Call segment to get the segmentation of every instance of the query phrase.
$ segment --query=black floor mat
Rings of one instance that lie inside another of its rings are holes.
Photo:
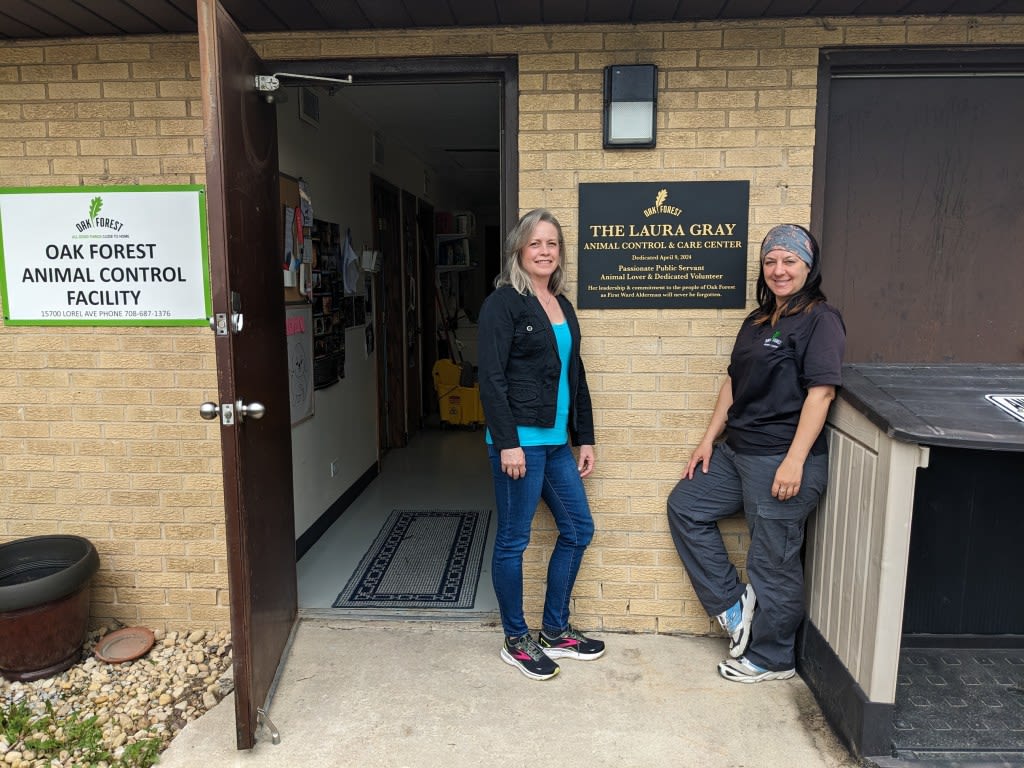
[[[1020,753],[1024,759],[1024,650],[933,649],[909,648],[901,651],[894,716],[894,746],[897,754],[956,753]]]

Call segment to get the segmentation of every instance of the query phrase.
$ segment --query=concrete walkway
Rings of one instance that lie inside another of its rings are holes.
[[[275,746],[263,730],[253,751],[236,751],[232,696],[183,730],[161,757],[160,768],[343,766],[353,768],[443,766],[447,768],[607,768],[655,767],[844,768],[859,765],[835,738],[801,678],[746,685],[721,680],[714,668],[727,652],[724,639],[602,633],[592,633],[606,641],[609,652],[596,662],[561,660],[561,674],[546,682],[532,681],[499,659],[500,629],[474,624],[303,619],[298,627],[269,714],[282,739]]]

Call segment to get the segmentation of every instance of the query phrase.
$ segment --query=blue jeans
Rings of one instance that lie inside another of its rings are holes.
[[[550,509],[559,532],[548,565],[542,628],[554,633],[563,631],[569,624],[569,605],[571,594],[585,550],[593,537],[594,525],[575,457],[568,444],[557,446],[524,446],[527,473],[521,479],[513,479],[501,471],[499,451],[488,445],[496,498],[497,527],[492,564],[492,578],[506,637],[517,637],[529,633],[523,610],[523,554],[530,540],[532,522],[539,502],[542,498]]]
[[[744,591],[718,528],[717,521],[743,510],[751,536],[746,565],[747,577],[755,591],[757,600],[746,657],[761,668],[778,671],[794,668],[796,634],[805,614],[802,551],[805,523],[826,488],[828,468],[828,454],[811,455],[805,462],[800,490],[795,497],[781,502],[770,494],[774,475],[785,455],[760,456],[737,454],[724,443],[717,445],[711,457],[709,473],[704,474],[702,465],[697,467],[692,480],[680,479],[667,500],[670,533],[698,598],[709,615],[715,616],[734,605]]]

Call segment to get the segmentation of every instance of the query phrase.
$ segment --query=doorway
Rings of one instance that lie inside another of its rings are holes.
[[[275,62],[274,68],[292,73],[296,79],[285,86],[289,94],[279,108],[279,121],[290,121],[297,129],[282,128],[282,173],[309,179],[297,145],[319,141],[318,153],[340,152],[346,160],[330,173],[344,176],[344,194],[334,194],[322,177],[311,181],[315,217],[332,218],[321,201],[338,202],[358,212],[363,205],[367,228],[341,219],[341,233],[352,226],[356,250],[380,252],[380,269],[366,274],[370,289],[366,319],[375,347],[367,354],[348,337],[346,358],[370,354],[375,361],[374,396],[366,404],[375,416],[375,466],[329,497],[314,498],[306,482],[297,481],[296,518],[303,516],[303,494],[315,507],[315,520],[296,526],[300,540],[298,571],[303,584],[299,611],[326,611],[392,511],[401,507],[493,508],[482,430],[441,430],[431,371],[440,354],[439,329],[444,326],[436,308],[436,235],[457,212],[468,212],[478,227],[471,233],[474,257],[460,277],[460,320],[473,317],[486,292],[484,267],[497,261],[495,233],[504,228],[507,216],[515,216],[515,60],[413,62],[404,73],[402,62]],[[307,121],[297,121],[293,112],[300,90],[310,88],[297,79],[304,74],[318,78],[353,79],[353,85],[315,86],[320,96],[319,124],[314,132]],[[362,124],[372,138],[362,151],[329,121],[335,107]],[[472,123],[461,111],[492,116],[486,134],[461,135],[461,143],[432,144],[428,137],[460,138],[452,123]],[[296,447],[297,471],[322,459],[315,452]],[[479,599],[492,602],[489,574],[480,576]],[[344,433],[347,424],[336,420],[322,424],[322,430]],[[469,328],[461,327],[465,347],[476,347]],[[328,411],[317,402],[313,422]],[[451,612],[454,619],[479,611]],[[422,161],[402,166],[404,156]],[[338,389],[351,385],[343,379]]]

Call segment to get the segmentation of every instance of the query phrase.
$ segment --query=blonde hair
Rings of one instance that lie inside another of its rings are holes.
[[[549,279],[548,286],[553,295],[559,295],[564,291],[567,281],[564,268],[565,250],[562,229],[556,217],[547,210],[538,208],[527,212],[512,229],[506,238],[503,255],[502,270],[495,280],[495,288],[510,284],[521,295],[534,295],[531,279],[520,263],[521,252],[531,238],[533,231],[540,222],[547,222],[554,226],[558,234],[559,254],[559,263]]]

